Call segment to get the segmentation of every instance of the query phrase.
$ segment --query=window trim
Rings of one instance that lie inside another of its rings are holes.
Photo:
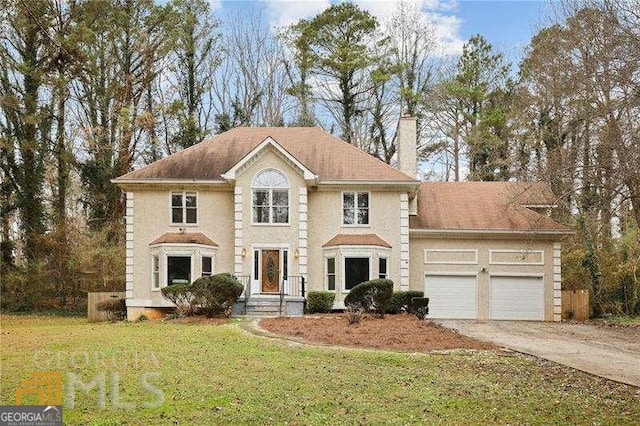
[[[338,267],[337,256],[334,254],[330,255],[324,255],[324,287],[325,291],[328,291],[336,293],[338,289],[337,283],[337,279],[338,273],[337,275]],[[329,289],[329,275],[330,277],[328,266],[328,261],[333,258],[334,264],[334,270],[333,274],[334,280],[334,289]]]
[[[211,258],[211,274],[206,276],[212,276],[216,274],[215,267],[215,253],[206,251],[201,251],[200,254],[200,264],[199,277],[202,277],[206,275],[204,275],[203,266],[202,264],[205,257]]]
[[[389,256],[386,256],[378,255],[378,278],[381,279],[389,279],[390,274],[389,271]],[[380,276],[382,275],[380,271],[380,263],[383,259],[385,262],[385,267],[386,271],[384,277]]]
[[[371,199],[372,201],[371,191],[346,190],[341,192],[341,209],[340,213],[341,217],[341,226],[344,227],[355,228],[359,227],[362,228],[371,227],[372,220],[371,215]],[[368,223],[364,224],[352,223],[354,224],[346,224],[344,220],[345,217],[344,212],[345,209],[344,204],[344,197],[346,193],[350,193],[354,194],[354,221],[357,222],[358,212],[359,209],[357,205],[357,194],[367,194],[368,200]]]
[[[150,275],[150,287],[152,292],[159,292],[163,288],[167,286],[168,273],[167,269],[168,265],[168,257],[191,257],[191,266],[190,273],[192,282],[202,276],[202,257],[212,257],[212,275],[216,274],[216,268],[217,248],[198,244],[164,243],[150,246],[150,263],[149,267]],[[153,275],[153,257],[158,255],[159,261],[159,286],[154,288]]]
[[[369,276],[368,280],[371,280],[373,275],[373,252],[368,253],[359,253],[342,253],[342,270],[343,274],[342,285],[342,293],[349,293],[351,289],[346,289],[346,269],[347,259],[354,258],[365,258],[369,260]]]
[[[175,227],[195,227],[199,226],[200,218],[200,196],[199,191],[193,190],[169,190],[169,222],[170,226]],[[196,223],[186,223],[186,194],[191,193],[196,195]],[[181,223],[173,222],[173,213],[172,196],[175,194],[181,194],[183,202],[183,220]]]
[[[168,278],[168,257],[179,257],[190,258],[190,272],[191,282],[195,281],[194,280],[195,274],[194,267],[195,267],[194,263],[195,251],[192,252],[184,250],[186,251],[177,251],[165,252],[163,257],[164,259],[164,268],[163,266],[164,274],[164,287],[169,287]]]
[[[151,287],[152,291],[156,291],[160,290],[162,281],[162,277],[161,258],[159,251],[153,252],[152,250],[151,257],[150,267],[151,271]],[[157,267],[157,272],[156,269],[156,265]]]
[[[252,179],[251,188],[251,199],[250,203],[251,217],[251,224],[254,226],[282,226],[286,227],[291,226],[292,207],[291,184],[287,175],[282,171],[272,167],[268,167],[257,172]],[[287,222],[273,222],[274,217],[273,192],[274,190],[287,191],[287,210],[288,208]],[[268,222],[257,222],[255,213],[254,196],[256,190],[268,191],[268,203],[267,207],[269,213]],[[273,171],[278,173],[283,176],[286,182],[286,187],[276,187],[256,186],[255,181],[260,175],[269,171]]]

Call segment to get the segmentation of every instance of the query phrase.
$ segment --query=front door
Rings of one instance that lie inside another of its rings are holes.
[[[280,289],[280,250],[262,250],[262,286],[261,291],[264,293],[278,293]]]

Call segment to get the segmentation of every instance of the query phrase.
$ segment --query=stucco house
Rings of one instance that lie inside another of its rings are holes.
[[[142,314],[153,315],[171,307],[159,290],[170,284],[190,282],[201,276],[224,272],[233,273],[246,287],[242,297],[247,313],[300,314],[306,292],[322,290],[336,292],[335,308],[344,308],[343,299],[353,286],[368,279],[383,277],[393,279],[397,290],[422,290],[430,300],[430,318],[509,319],[560,321],[560,240],[569,230],[550,219],[547,213],[554,203],[553,194],[542,184],[493,182],[434,183],[416,181],[416,119],[407,116],[400,119],[398,170],[318,128],[236,128],[114,180],[126,194],[126,298],[129,320]]]

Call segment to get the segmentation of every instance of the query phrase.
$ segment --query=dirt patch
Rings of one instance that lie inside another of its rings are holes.
[[[260,326],[265,329],[274,333],[297,337],[310,342],[317,342],[341,346],[362,347],[393,350],[421,352],[428,351],[462,349],[487,350],[498,349],[494,345],[461,335],[456,332],[428,321],[419,320],[414,316],[404,314],[396,315],[388,315],[383,319],[377,319],[367,316],[363,318],[359,324],[349,325],[344,314],[327,314],[299,317],[289,317],[267,318],[261,320]]]

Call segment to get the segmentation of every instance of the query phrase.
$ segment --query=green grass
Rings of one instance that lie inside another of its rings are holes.
[[[89,324],[78,318],[3,316],[1,320],[1,349],[2,369],[0,404],[13,404],[15,399],[14,393],[20,382],[34,371],[57,370],[63,373],[65,387],[69,387],[69,374],[74,374],[86,383],[101,373],[106,372],[107,392],[113,387],[111,372],[118,372],[119,381],[119,401],[136,404],[134,409],[114,408],[108,395],[103,410],[97,406],[97,392],[76,392],[75,408],[71,409],[65,392],[64,424],[118,425],[123,424],[380,424],[434,423],[461,424],[640,424],[640,395],[637,388],[615,383],[530,357],[490,353],[435,355],[396,353],[367,350],[313,348],[245,334],[234,322],[226,325],[186,324],[159,322]],[[148,381],[164,393],[164,403],[158,408],[146,408],[141,405],[157,398],[140,385],[140,375],[152,372],[160,373]]]
[[[640,325],[640,315],[636,316],[616,316],[605,318],[599,320],[608,324],[617,324],[636,325]]]

